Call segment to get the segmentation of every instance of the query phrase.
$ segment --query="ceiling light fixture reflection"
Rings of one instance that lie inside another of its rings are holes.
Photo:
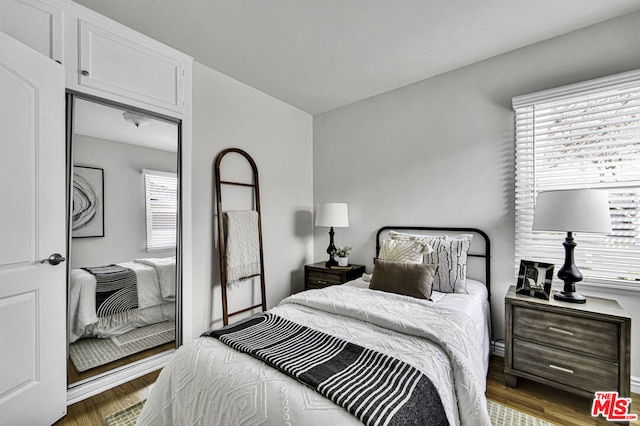
[[[135,125],[136,127],[145,126],[149,125],[151,123],[151,119],[150,118],[140,114],[132,112],[127,111],[122,114],[124,119],[128,122],[129,122]]]

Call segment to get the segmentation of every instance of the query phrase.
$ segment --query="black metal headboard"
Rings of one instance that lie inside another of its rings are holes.
[[[479,244],[477,239],[472,239],[471,247],[468,253],[468,257],[479,258],[480,260],[484,259],[484,279],[483,281],[486,285],[489,296],[491,295],[490,288],[490,279],[491,275],[490,264],[490,240],[487,234],[482,230],[475,228],[457,228],[413,226],[384,226],[377,231],[376,238],[376,256],[378,256],[380,249],[381,236],[386,232],[391,231],[400,231],[404,232],[408,231],[414,233],[421,231],[429,231],[439,235],[444,235],[452,233],[458,234],[467,233],[477,235],[483,239]]]

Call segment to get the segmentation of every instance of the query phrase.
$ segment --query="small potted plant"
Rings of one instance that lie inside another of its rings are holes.
[[[338,266],[348,266],[348,255],[349,255],[352,248],[353,247],[345,246],[341,246],[343,247],[338,247],[334,252],[334,256],[338,256]]]

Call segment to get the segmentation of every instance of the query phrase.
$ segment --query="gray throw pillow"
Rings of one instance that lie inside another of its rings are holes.
[[[374,266],[369,288],[375,290],[379,290],[413,297],[423,299],[429,299],[431,295],[433,279],[437,266],[433,264],[396,262],[377,259]]]

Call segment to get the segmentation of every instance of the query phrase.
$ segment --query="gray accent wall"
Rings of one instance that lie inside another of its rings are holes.
[[[492,241],[492,297],[493,339],[504,339],[504,297],[510,285],[515,285],[514,231],[514,189],[515,175],[514,116],[511,105],[511,97],[640,68],[640,14],[636,13],[606,22],[502,55],[337,109],[314,117],[313,169],[314,173],[314,203],[334,201],[349,203],[350,228],[336,228],[336,245],[353,245],[350,261],[367,265],[367,270],[371,272],[376,230],[384,225],[472,226],[486,230]],[[580,293],[615,298],[633,318],[632,337],[632,376],[640,377],[640,292],[624,291],[603,291],[599,288],[578,285]],[[315,228],[314,233],[314,261],[324,260],[328,241],[327,228]],[[563,236],[559,235],[558,244],[562,244]]]

